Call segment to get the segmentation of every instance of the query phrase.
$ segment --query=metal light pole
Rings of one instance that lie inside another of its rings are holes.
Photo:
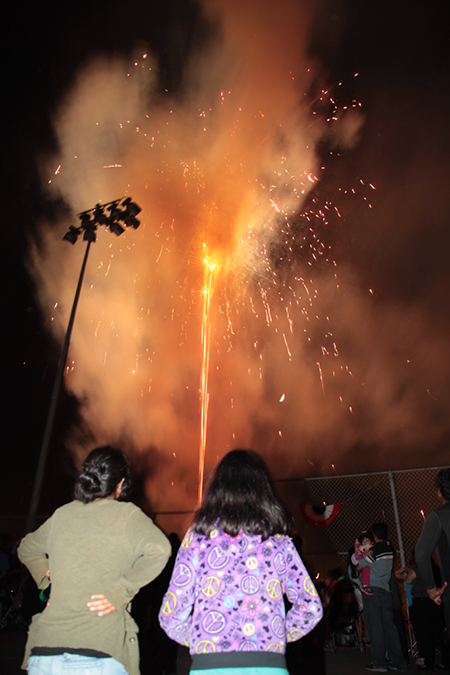
[[[54,384],[36,471],[31,499],[25,528],[26,534],[33,529],[42,492],[43,481],[59,396],[65,368],[73,325],[91,244],[96,241],[96,232],[98,225],[106,225],[115,235],[120,236],[126,229],[119,223],[138,229],[140,222],[135,216],[142,210],[129,198],[112,201],[104,206],[97,204],[93,209],[78,214],[81,221],[79,228],[72,226],[62,239],[74,244],[84,230],[83,238],[87,243],[67,329]],[[110,211],[107,216],[105,210]]]

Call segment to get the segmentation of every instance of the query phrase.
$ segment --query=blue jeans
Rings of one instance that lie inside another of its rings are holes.
[[[373,664],[377,667],[387,667],[387,663],[385,655],[387,651],[390,661],[398,668],[405,668],[407,663],[402,652],[398,631],[393,621],[393,614],[391,593],[381,588],[375,587],[371,587],[372,595],[363,595],[364,618],[368,631],[371,642],[371,653]]]
[[[85,656],[74,654],[65,653],[60,655],[46,656],[31,656],[28,661],[27,668],[29,675],[128,675],[124,666],[113,658],[98,658]]]

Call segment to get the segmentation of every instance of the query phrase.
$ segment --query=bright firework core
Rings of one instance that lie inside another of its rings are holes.
[[[206,474],[223,454],[234,447],[252,447],[263,455],[277,478],[305,472],[306,462],[328,455],[334,464],[337,455],[367,436],[353,421],[354,398],[370,390],[371,373],[367,371],[366,388],[361,394],[362,378],[355,379],[340,342],[342,331],[348,348],[355,319],[369,332],[364,301],[348,283],[345,294],[326,234],[339,220],[338,208],[315,192],[327,170],[317,162],[316,143],[333,130],[334,143],[341,133],[349,142],[361,123],[358,103],[339,106],[328,91],[320,89],[313,100],[307,96],[314,76],[302,51],[308,24],[294,1],[274,16],[272,3],[258,3],[258,19],[240,3],[224,2],[222,12],[223,35],[208,53],[191,62],[183,100],[168,101],[154,92],[156,78],[150,56],[144,52],[132,62],[100,59],[86,67],[55,118],[61,153],[43,170],[52,190],[63,195],[77,213],[90,204],[130,193],[142,209],[140,230],[116,239],[102,232],[91,254],[74,329],[65,384],[78,398],[89,439],[74,429],[67,441],[81,459],[95,444],[110,443],[127,450],[147,477],[148,493],[154,509],[173,510],[195,506]],[[60,237],[44,226],[45,252],[34,252],[34,273],[41,285],[42,302],[57,336],[64,334],[83,251],[65,248]],[[397,428],[397,421],[386,416],[371,425],[373,438]],[[368,185],[360,184],[366,200],[374,193]],[[376,390],[372,403],[376,407],[385,394]]]
[[[200,393],[201,399],[201,427],[199,457],[198,501],[200,502],[202,497],[204,476],[204,469],[206,448],[208,415],[209,393],[208,394],[209,372],[210,344],[211,331],[210,314],[210,307],[213,289],[213,272],[216,268],[216,264],[211,262],[210,257],[205,257],[203,262],[205,266],[205,274],[203,294],[203,308],[202,319],[201,342],[203,347],[202,354],[201,379]],[[205,251],[207,247],[205,243],[202,244]]]

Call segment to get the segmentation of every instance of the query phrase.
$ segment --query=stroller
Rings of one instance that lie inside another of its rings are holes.
[[[361,612],[354,592],[355,588],[353,584],[347,577],[343,577],[336,584],[333,590],[328,609],[328,632],[326,640],[326,648],[331,651],[341,648],[365,650],[365,644],[359,637],[356,623]]]
[[[29,625],[32,615],[38,611],[42,611],[44,604],[39,599],[38,592],[35,584],[26,570],[22,568],[13,571],[3,578],[0,583],[0,630],[4,629],[9,626],[14,626],[20,628],[25,628]]]
[[[4,628],[8,625],[19,625],[21,621],[21,616],[20,611],[24,595],[23,591],[24,581],[23,575],[18,576],[14,575],[3,579],[0,590],[0,629]]]

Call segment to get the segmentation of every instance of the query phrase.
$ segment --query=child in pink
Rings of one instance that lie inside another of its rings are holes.
[[[374,538],[372,533],[364,530],[355,542],[355,550],[351,559],[353,564],[357,566],[360,560],[361,560],[371,553],[372,547],[374,544]],[[361,592],[367,595],[372,595],[372,592],[370,588],[370,566],[368,565],[361,569]]]

